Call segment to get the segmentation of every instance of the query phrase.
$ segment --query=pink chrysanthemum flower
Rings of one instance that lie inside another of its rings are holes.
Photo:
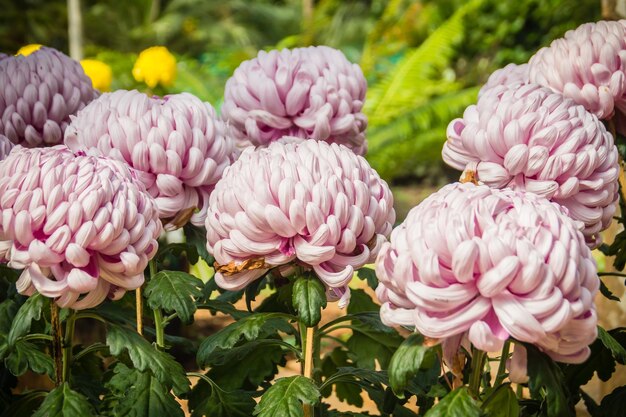
[[[458,344],[459,336],[466,336],[479,350],[498,351],[508,337],[536,345],[557,361],[575,363],[583,362],[591,352],[587,346],[595,340],[597,319],[593,299],[599,288],[596,265],[579,229],[580,223],[573,221],[560,206],[531,193],[494,189],[481,185],[453,183],[444,187],[412,210],[403,223],[392,232],[391,241],[383,245],[376,262],[376,270],[380,283],[376,293],[382,302],[381,317],[385,323],[413,326],[424,335]]]
[[[504,67],[497,70],[492,73],[485,84],[478,93],[479,98],[489,90],[497,86],[508,85],[521,86],[529,83],[528,64],[509,64]]]
[[[367,87],[367,83],[359,66],[348,61],[342,52],[325,46],[269,51],[260,51],[257,57],[242,63],[226,84],[222,116],[229,125],[229,133],[243,146],[251,144],[255,146],[266,145],[287,135],[342,144],[350,148],[359,155],[364,155],[367,150],[365,135],[367,120],[362,111]]]
[[[531,82],[545,86],[570,98],[603,120],[613,116],[616,107],[623,113],[626,109],[626,20],[620,21],[602,21],[595,23],[587,23],[567,32],[563,38],[554,40],[549,47],[542,48],[529,60],[529,78]]]
[[[63,139],[63,134],[70,121],[70,117],[99,95],[92,85],[91,80],[86,76],[80,64],[62,53],[52,48],[43,47],[27,56],[21,55],[0,58],[0,133],[9,138],[13,143],[31,147],[60,144]]]
[[[379,247],[391,230],[395,217],[392,195],[387,185],[369,165],[365,159],[343,146],[316,141],[287,138],[271,144],[266,148],[247,148],[236,162],[226,170],[210,198],[209,211],[206,222],[208,249],[215,257],[217,266],[216,281],[222,288],[233,290],[242,288],[274,267],[297,265],[315,272],[327,287],[331,298],[341,298],[345,305],[349,296],[348,284],[355,270],[373,260]]]
[[[0,257],[13,268],[24,269],[16,285],[20,293],[29,295],[36,291],[47,297],[54,298],[59,306],[82,309],[96,306],[107,297],[118,298],[126,291],[138,288],[144,281],[143,271],[157,250],[157,239],[162,229],[155,202],[136,182],[126,167],[119,162],[86,156],[74,156],[64,145],[54,147],[29,149],[16,147],[0,165]]]
[[[126,163],[136,170],[139,178],[156,201],[162,219],[166,220],[172,228],[180,227],[191,217],[192,223],[202,225],[206,214],[208,197],[227,166],[231,163],[235,148],[232,140],[223,134],[223,125],[218,119],[212,106],[187,93],[166,96],[162,98],[150,97],[137,91],[120,90],[113,93],[105,93],[74,117],[65,137],[65,143],[73,151],[82,151],[94,155],[103,155]]]
[[[608,227],[611,222],[618,196],[618,154],[613,138],[597,118],[572,101],[535,84],[528,84],[523,86],[509,85],[493,87],[480,98],[477,104],[467,108],[462,118],[456,119],[449,124],[447,133],[448,139],[443,148],[443,159],[449,165],[457,169],[476,173],[478,180],[492,187],[502,188],[506,187],[533,192],[567,207],[571,217],[585,224],[584,234],[590,247],[595,247],[601,243],[600,231]]]
[[[12,142],[5,136],[0,134],[0,161],[6,158],[7,157],[14,146]]]

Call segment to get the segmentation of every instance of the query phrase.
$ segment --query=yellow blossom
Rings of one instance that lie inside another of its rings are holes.
[[[82,59],[80,63],[87,76],[91,79],[93,87],[100,91],[110,91],[112,79],[112,70],[109,65],[99,60],[93,59]]]
[[[153,46],[142,51],[136,61],[133,68],[132,73],[135,80],[146,83],[150,88],[154,88],[158,84],[165,86],[172,86],[176,77],[176,58],[163,46]]]
[[[43,45],[39,44],[30,44],[23,46],[19,49],[15,55],[20,55],[27,56],[36,51],[40,49]]]

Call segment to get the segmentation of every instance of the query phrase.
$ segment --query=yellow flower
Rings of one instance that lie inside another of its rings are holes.
[[[15,55],[20,55],[27,56],[36,51],[40,49],[43,45],[39,44],[30,44],[23,46],[19,49]]]
[[[100,91],[110,91],[112,79],[112,70],[109,65],[99,60],[93,59],[82,59],[80,63],[87,76],[91,79],[93,87]]]
[[[163,46],[153,46],[142,51],[136,61],[133,68],[132,73],[135,80],[146,83],[150,88],[154,88],[158,84],[165,86],[172,86],[176,77],[176,58]]]

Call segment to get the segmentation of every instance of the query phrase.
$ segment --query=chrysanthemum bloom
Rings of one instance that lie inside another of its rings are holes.
[[[23,46],[17,51],[15,55],[20,55],[27,56],[40,49],[44,46],[40,44],[29,44]]]
[[[380,245],[391,230],[395,217],[392,195],[387,185],[369,165],[365,159],[343,146],[308,140],[289,138],[271,144],[266,148],[247,148],[233,165],[227,169],[211,195],[206,223],[208,248],[216,260],[216,282],[220,287],[231,290],[241,289],[274,267],[296,265],[312,271],[327,285],[330,298],[342,298],[342,302],[347,302],[349,294],[347,285],[356,269],[373,260]]]
[[[150,194],[155,197],[162,219],[171,220],[172,227],[181,226],[190,218],[194,224],[203,224],[206,215],[208,196],[225,169],[231,162],[234,149],[233,141],[223,135],[223,125],[216,116],[214,109],[194,96],[186,93],[166,96],[162,98],[150,97],[137,91],[118,90],[112,93],[105,93],[74,117],[66,133],[65,142],[70,149],[94,155],[101,155],[128,163],[134,169]],[[193,214],[196,208],[201,209]]]
[[[458,344],[459,336],[467,336],[472,344],[483,351],[499,351],[508,337],[536,345],[557,361],[575,363],[584,361],[590,353],[588,345],[596,339],[597,316],[593,299],[599,287],[595,262],[579,228],[581,224],[569,218],[562,207],[532,193],[494,189],[481,185],[453,183],[444,187],[411,210],[404,222],[392,232],[390,243],[383,244],[376,262],[376,270],[380,283],[376,293],[382,302],[381,317],[385,323],[415,326],[416,330],[427,336]]]
[[[63,139],[63,133],[69,122],[69,116],[74,114],[97,96],[98,92],[93,88],[90,80],[85,74],[80,64],[58,51],[50,48],[43,47],[26,56],[20,55],[0,59],[0,131],[14,143],[29,147],[60,144]]]
[[[91,80],[94,88],[103,92],[110,91],[113,76],[111,67],[107,64],[99,60],[93,59],[82,59],[80,63],[85,73]]]
[[[574,219],[582,221],[585,225],[584,233],[590,246],[595,247],[601,242],[599,232],[608,227],[612,219],[618,194],[618,154],[613,138],[597,118],[572,101],[535,84],[521,85],[507,85],[493,87],[480,98],[477,104],[467,108],[463,117],[452,121],[448,127],[448,139],[443,148],[443,158],[447,164],[457,169],[476,173],[478,180],[492,187],[502,188],[506,187],[533,192],[565,206]]]
[[[0,135],[0,161],[6,158],[14,146],[12,142],[6,137],[2,135]]]
[[[153,46],[142,51],[139,55],[132,70],[133,77],[139,82],[144,82],[149,88],[154,88],[158,85],[166,87],[171,86],[175,81],[177,72],[176,61],[175,57],[171,54],[167,48],[163,46]]]
[[[542,48],[529,60],[529,77],[531,82],[545,86],[570,98],[602,119],[610,118],[614,113],[615,106],[624,113],[626,105],[626,20],[619,21],[602,21],[595,23],[586,23],[574,30],[568,31],[563,38],[554,40],[549,47]]]
[[[505,85],[511,85],[520,86],[529,83],[528,64],[523,64],[519,65],[515,64],[509,64],[493,72],[481,89],[478,94],[479,98],[493,87]]]
[[[124,164],[115,161],[87,156],[75,156],[63,145],[57,147],[28,149],[17,146],[0,165],[0,256],[13,268],[24,270],[16,284],[20,293],[29,295],[36,291],[47,297],[54,298],[59,306],[82,309],[96,306],[107,297],[118,298],[126,291],[138,288],[144,281],[143,271],[157,250],[157,239],[162,229],[154,200],[138,184]]]
[[[229,125],[230,133],[243,146],[251,144],[255,146],[266,145],[286,135],[319,140],[346,145],[359,155],[364,155],[367,150],[365,135],[367,120],[362,111],[367,87],[367,83],[359,66],[348,61],[342,52],[325,46],[269,51],[260,51],[257,57],[242,63],[226,83],[222,116]]]

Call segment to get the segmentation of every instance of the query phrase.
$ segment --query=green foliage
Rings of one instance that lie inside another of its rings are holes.
[[[487,398],[484,402],[481,407],[485,414],[490,417],[519,417],[520,409],[518,402],[517,397],[510,384],[503,384],[494,390]]]
[[[191,416],[196,417],[206,416],[207,417],[248,417],[252,415],[256,402],[252,397],[250,392],[239,390],[228,391],[223,389],[220,385],[214,382],[210,378],[202,377],[193,389],[189,397],[189,406],[192,411]]]
[[[385,369],[387,369],[392,356],[403,340],[395,331],[384,331],[367,324],[362,323],[354,323],[351,327],[353,333],[351,337],[347,340],[346,345],[350,352],[350,357],[358,367],[368,369],[375,369],[376,361]]]
[[[394,392],[398,397],[403,398],[403,393],[409,383],[410,379],[416,375],[422,364],[430,348],[423,345],[424,340],[423,336],[416,334],[412,334],[405,340],[401,344],[393,355],[389,365],[389,375],[390,385]]]
[[[375,289],[378,285],[378,279],[375,272],[372,268],[364,267],[360,268],[357,272],[357,277],[362,280],[365,280],[370,288]]]
[[[205,366],[211,362],[211,355],[218,349],[231,349],[241,341],[253,341],[261,337],[265,337],[273,335],[280,331],[288,333],[293,333],[293,327],[287,322],[285,314],[275,313],[261,313],[249,316],[231,324],[205,339],[199,347],[197,355],[197,361],[200,366]]]
[[[278,379],[265,393],[261,398],[261,400],[255,408],[254,415],[261,417],[300,417],[304,415],[302,404],[309,404],[313,405],[319,403],[320,393],[313,380],[307,378],[302,376],[292,376]]]
[[[84,396],[71,389],[67,383],[63,383],[49,393],[39,408],[33,415],[33,417],[74,417],[78,416],[85,417],[96,416],[91,405]]]
[[[479,417],[481,414],[481,410],[477,401],[472,398],[467,388],[465,387],[460,387],[444,396],[441,401],[426,413],[424,417]]]
[[[145,293],[149,307],[152,309],[160,308],[169,313],[176,312],[181,320],[185,323],[191,322],[196,309],[196,305],[194,299],[202,297],[202,291],[203,283],[197,278],[187,273],[178,271],[160,271],[151,278],[145,288]]]
[[[546,417],[560,417],[569,415],[568,392],[561,369],[545,354],[541,352],[535,347],[528,344],[524,344],[527,351],[527,367],[529,379],[529,387],[533,398],[542,400],[542,407]]]
[[[318,278],[310,275],[297,277],[293,287],[293,304],[300,319],[307,327],[313,327],[318,324],[321,319],[321,310],[326,307],[327,303],[324,286]]]
[[[149,372],[142,372],[137,369],[131,369],[119,361],[113,369],[114,375],[106,385],[113,395],[115,403],[113,415],[118,416],[145,417],[167,416],[176,417],[183,417],[184,413],[180,405],[167,387]]]
[[[26,302],[21,306],[12,322],[12,325],[7,337],[7,342],[9,345],[13,345],[19,337],[26,335],[30,330],[32,322],[35,321],[40,320],[43,308],[48,304],[47,299],[40,294],[37,293],[28,298]]]
[[[51,358],[43,352],[40,347],[32,343],[22,340],[18,340],[13,346],[9,354],[4,361],[6,365],[13,375],[18,376],[22,375],[28,371],[29,369],[40,374],[46,373],[52,377],[53,373],[53,363]]]
[[[151,372],[165,387],[173,389],[175,394],[180,395],[189,391],[189,382],[181,365],[165,352],[160,351],[148,342],[134,331],[118,325],[109,324],[107,330],[107,336],[106,341],[112,355],[118,356],[125,352],[128,354],[133,365],[138,371],[145,372]]]

